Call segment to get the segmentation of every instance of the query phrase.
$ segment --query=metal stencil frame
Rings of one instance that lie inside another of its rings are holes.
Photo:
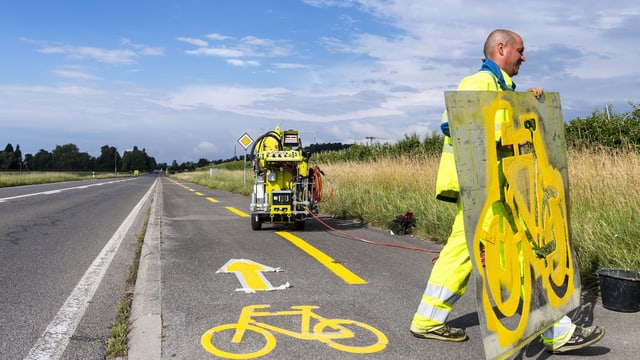
[[[559,94],[546,92],[539,100],[532,93],[483,91],[447,91],[445,95],[447,112],[453,141],[467,244],[474,268],[473,274],[476,282],[478,311],[486,357],[491,359],[509,357],[547,329],[557,320],[580,304],[580,275],[571,241],[569,209],[569,191],[566,150]]]

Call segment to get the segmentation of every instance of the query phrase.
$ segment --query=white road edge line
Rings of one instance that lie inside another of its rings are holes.
[[[4,198],[0,198],[0,203],[8,201],[36,196],[41,195],[50,195],[60,193],[64,191],[81,189],[85,189],[90,187],[99,186],[127,181],[132,181],[138,178],[132,178],[130,179],[114,180],[110,181],[92,184],[80,186],[71,187],[52,190],[44,191],[43,192],[31,193],[9,197]]]
[[[64,352],[69,342],[95,293],[120,246],[124,237],[132,225],[135,219],[159,182],[157,178],[153,185],[134,208],[117,230],[87,270],[57,314],[31,349],[24,360],[59,359]]]
[[[161,180],[156,188],[156,194],[153,201],[141,251],[139,267],[133,297],[129,321],[130,332],[128,336],[128,359],[144,360],[142,359],[157,360],[162,358],[162,300],[161,237],[163,200],[162,195],[163,184]]]

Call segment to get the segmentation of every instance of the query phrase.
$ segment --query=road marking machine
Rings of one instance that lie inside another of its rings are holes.
[[[298,130],[281,130],[278,125],[274,131],[269,131],[258,138],[253,144],[251,151],[255,181],[250,205],[251,215],[251,225],[253,230],[260,230],[263,223],[280,224],[294,224],[296,230],[303,230],[306,220],[317,214],[317,205],[322,195],[322,172],[317,166],[309,167],[309,156],[303,149]]]

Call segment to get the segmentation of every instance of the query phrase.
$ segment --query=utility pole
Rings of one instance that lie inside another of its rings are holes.
[[[367,136],[366,139],[369,140],[370,146],[372,146],[373,142],[374,139],[381,140],[387,139],[385,138],[375,137],[371,136]]]

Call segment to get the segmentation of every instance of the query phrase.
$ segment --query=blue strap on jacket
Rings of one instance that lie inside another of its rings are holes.
[[[451,137],[450,132],[449,126],[448,122],[442,122],[440,126],[443,134],[448,137]]]
[[[508,86],[505,81],[501,70],[497,64],[490,59],[483,59],[483,63],[479,71],[489,71],[497,78],[500,85],[503,90],[508,91],[515,91],[516,86],[515,82],[512,82],[512,87]]]
[[[511,87],[506,84],[504,77],[500,68],[495,62],[490,59],[483,59],[483,63],[479,71],[487,71],[492,73],[496,77],[501,88],[506,91],[515,91],[516,85],[513,81]],[[448,122],[441,123],[441,132],[446,136],[451,137],[450,132],[449,126]]]

